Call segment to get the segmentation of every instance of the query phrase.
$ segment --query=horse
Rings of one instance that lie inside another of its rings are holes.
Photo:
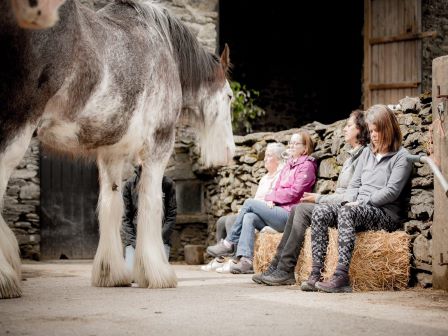
[[[12,171],[24,155],[32,136],[36,132],[41,144],[50,150],[97,161],[100,184],[98,211],[100,237],[92,268],[91,285],[104,287],[129,286],[132,278],[140,287],[157,288],[177,287],[177,278],[165,255],[161,235],[162,203],[161,180],[175,142],[175,129],[180,117],[195,128],[204,165],[224,165],[232,159],[235,148],[231,125],[230,108],[233,95],[227,77],[229,65],[229,47],[225,47],[220,57],[205,50],[186,26],[159,4],[140,0],[115,0],[96,13],[74,0],[6,0],[0,2],[0,42],[3,50],[0,55],[0,200],[2,200]],[[132,276],[125,269],[120,232],[123,204],[121,192],[123,164],[137,155],[142,161],[135,261]],[[14,235],[0,214],[0,298],[12,298],[21,296],[21,281],[19,249]]]

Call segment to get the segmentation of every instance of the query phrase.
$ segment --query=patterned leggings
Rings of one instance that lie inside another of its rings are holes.
[[[339,255],[338,264],[349,267],[355,241],[355,232],[371,230],[381,230],[392,231],[396,230],[396,225],[388,215],[380,209],[369,205],[347,206],[332,204],[325,204],[323,205],[317,205],[313,210],[311,222],[312,246],[313,263],[323,265],[326,255],[328,243],[328,227],[338,226],[338,253]]]

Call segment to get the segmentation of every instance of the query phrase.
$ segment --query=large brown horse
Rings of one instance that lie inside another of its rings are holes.
[[[56,150],[97,159],[100,179],[100,195],[98,204],[100,239],[93,266],[92,284],[96,286],[124,286],[129,284],[131,277],[127,274],[122,253],[120,230],[123,205],[121,194],[122,169],[124,161],[138,155],[144,160],[140,188],[136,257],[133,277],[141,287],[159,288],[176,286],[176,277],[165,256],[161,236],[162,203],[161,186],[162,177],[173,147],[177,120],[181,114],[195,125],[205,164],[224,164],[233,157],[234,147],[230,116],[231,90],[225,75],[229,62],[227,47],[220,58],[205,51],[184,25],[159,5],[135,0],[116,0],[96,13],[73,0],[5,0],[0,2],[0,42],[2,49],[0,56],[0,200],[2,199],[11,173],[23,156],[35,129],[42,144]],[[0,215],[0,299],[20,296],[20,263],[17,240]]]

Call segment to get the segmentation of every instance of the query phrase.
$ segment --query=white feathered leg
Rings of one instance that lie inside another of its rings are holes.
[[[177,286],[177,278],[173,269],[170,265],[167,259],[162,239],[162,217],[163,213],[162,200],[162,180],[165,168],[171,152],[171,150],[165,150],[163,154],[152,152],[144,161],[141,174],[139,188],[138,218],[137,227],[137,235],[134,270],[134,278],[140,287],[157,288],[169,288]],[[164,145],[170,146],[170,142]]]
[[[21,296],[21,289],[20,285],[21,279],[21,264],[18,244],[15,235],[8,226],[1,215],[3,207],[3,199],[9,178],[15,168],[23,157],[30,142],[35,127],[29,124],[18,136],[14,138],[2,153],[0,153],[0,298],[13,298]]]
[[[101,287],[130,286],[130,276],[126,269],[123,253],[120,232],[122,221],[123,210],[122,187],[122,175],[123,161],[100,154],[97,161],[99,170],[100,184],[100,193],[98,205],[98,212],[100,231],[100,238],[92,269],[92,285]]]

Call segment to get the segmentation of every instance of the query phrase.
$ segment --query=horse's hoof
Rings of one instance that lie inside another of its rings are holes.
[[[94,263],[92,271],[92,285],[96,287],[127,287],[131,286],[131,280],[129,275],[124,266],[124,262],[122,268],[116,266],[116,268],[112,269],[109,264],[103,261],[103,262]]]
[[[22,292],[20,284],[20,282],[15,275],[6,274],[0,271],[0,299],[6,299],[17,298],[22,296]]]
[[[143,267],[137,268],[137,274],[134,276],[139,287],[146,288],[155,288],[153,289],[162,288],[173,288],[177,287],[177,278],[175,273],[172,267],[168,264],[164,264],[157,267],[153,267],[144,269]]]

